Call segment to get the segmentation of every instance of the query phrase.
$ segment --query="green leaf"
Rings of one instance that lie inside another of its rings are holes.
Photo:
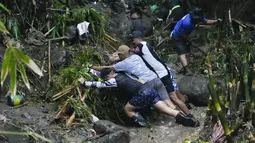
[[[20,61],[19,66],[20,72],[23,80],[28,89],[30,89],[30,85],[25,71],[25,68],[21,62]]]
[[[32,0],[33,5],[37,6],[36,5],[36,1],[34,0]]]
[[[16,95],[17,79],[16,63],[15,59],[14,54],[12,51],[10,54],[10,64],[9,62],[10,68],[10,88],[12,95]]]
[[[27,55],[26,55],[18,48],[14,48],[13,46],[13,48],[15,52],[15,57],[18,57],[16,58],[26,64],[28,64],[30,59]]]
[[[6,77],[7,76],[9,67],[10,59],[11,48],[7,48],[4,55],[4,57],[1,73],[1,86],[2,86]]]
[[[4,33],[9,33],[4,24],[0,19],[0,31]]]
[[[19,60],[25,64],[32,70],[37,74],[41,76],[43,76],[43,74],[41,70],[40,69],[31,58],[23,53],[20,49],[16,48],[14,48],[15,52],[15,56],[18,57],[18,61]]]
[[[7,12],[9,13],[7,14],[10,14],[10,10],[8,9],[0,2],[0,8],[1,8]]]

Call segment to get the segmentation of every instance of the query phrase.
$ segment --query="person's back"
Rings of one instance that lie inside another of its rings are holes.
[[[147,66],[151,67],[153,71],[154,70],[157,74],[160,79],[161,78],[169,74],[168,73],[168,72],[165,66],[164,65],[164,64],[152,48],[147,42],[143,41],[139,43],[135,49],[135,53],[136,53],[141,56],[142,56],[142,57],[148,64]]]
[[[134,80],[127,76],[126,74],[122,73],[118,73],[115,77],[117,84],[119,88],[124,90],[128,92],[129,94],[130,92],[132,97],[133,96],[137,94],[139,90],[140,90],[145,87],[144,86],[144,85],[136,80]]]
[[[182,19],[178,21],[174,28],[173,33],[173,35],[181,35],[182,31],[183,32],[189,35],[195,27],[195,25],[192,21],[190,14],[186,14],[188,15],[185,15]]]
[[[158,77],[157,76],[157,75],[147,67],[141,57],[137,55],[133,54],[134,55],[130,55],[129,57],[122,61],[117,63],[114,65],[114,69],[118,72],[123,71],[129,74],[129,75],[137,77],[144,82],[147,82],[152,80]]]

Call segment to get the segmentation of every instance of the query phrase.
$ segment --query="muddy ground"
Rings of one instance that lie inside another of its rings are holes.
[[[55,108],[54,104],[49,104],[47,103],[44,105],[36,103],[30,103],[22,107],[15,109],[7,105],[3,102],[0,103],[1,112],[0,125],[0,131],[13,131],[17,132],[22,131],[31,131],[43,135],[48,138],[56,142],[81,143],[87,141],[87,130],[93,126],[89,126],[85,123],[75,122],[71,128],[65,128],[65,122],[58,123],[53,121],[55,113]],[[200,132],[203,125],[201,124],[201,126],[196,128],[186,127],[175,123],[174,118],[164,115],[160,115],[158,119],[148,128],[126,127],[129,129],[131,138],[131,143],[167,143],[165,142],[174,143],[183,142],[184,139],[189,138],[194,138],[198,137]],[[26,136],[10,135],[0,135],[0,142],[17,143],[25,143],[34,142],[35,140]],[[199,119],[202,124],[205,116],[205,108],[201,107],[195,107],[191,112]]]

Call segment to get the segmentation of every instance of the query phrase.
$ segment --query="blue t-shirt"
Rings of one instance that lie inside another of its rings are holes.
[[[188,14],[186,15],[179,21],[177,23],[174,28],[173,33],[173,35],[179,35],[180,37],[181,33],[182,32],[183,32],[187,34],[188,36],[195,28],[196,24],[192,21],[191,16],[192,15]],[[203,22],[207,21],[206,20],[206,18],[203,18]]]

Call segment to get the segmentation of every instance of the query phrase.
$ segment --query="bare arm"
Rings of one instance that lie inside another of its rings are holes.
[[[221,19],[215,20],[206,19],[205,22],[207,24],[214,24],[218,22],[223,21]]]
[[[110,66],[93,66],[90,68],[98,71],[100,71],[106,68],[109,68],[114,70],[114,66],[112,65]]]

